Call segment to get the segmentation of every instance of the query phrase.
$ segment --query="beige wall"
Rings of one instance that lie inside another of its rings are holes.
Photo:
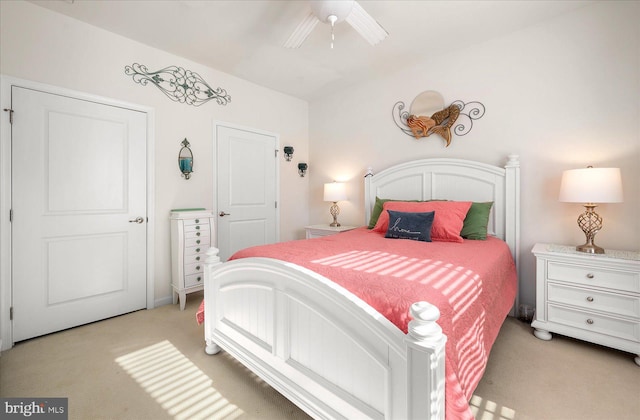
[[[280,239],[285,240],[304,237],[304,227],[308,221],[308,178],[298,177],[296,162],[308,160],[308,102],[285,95],[86,24],[23,1],[1,1],[0,6],[0,74],[106,97],[154,108],[155,114],[155,298],[158,303],[170,302],[170,278],[169,213],[171,208],[202,207],[211,208],[213,204],[213,121],[228,122],[279,134],[281,147],[291,144],[295,149],[294,161],[286,162],[280,156],[281,224]],[[224,87],[233,99],[227,106],[219,106],[213,101],[198,107],[172,102],[153,86],[140,86],[124,73],[124,66],[140,62],[153,71],[173,64],[197,72],[213,87]],[[195,172],[189,182],[182,178],[176,164],[180,143],[186,137],[190,142],[195,156],[194,165]]]
[[[398,63],[399,72],[393,76],[363,84],[310,103],[310,223],[329,221],[328,205],[322,201],[322,184],[336,178],[349,181],[349,202],[340,203],[342,224],[362,224],[364,217],[362,176],[369,165],[377,171],[406,160],[431,157],[452,157],[478,160],[501,166],[509,153],[519,153],[521,161],[522,208],[521,265],[521,303],[535,304],[534,259],[530,252],[536,242],[578,244],[585,240],[575,220],[584,209],[580,204],[560,203],[557,198],[562,170],[589,166],[622,168],[625,203],[601,205],[597,209],[604,219],[604,229],[596,236],[596,243],[607,248],[640,250],[640,24],[640,2],[598,2],[530,28],[441,56],[429,58],[428,42],[446,42],[446,38],[435,40],[430,38],[427,23],[421,51],[426,56],[423,65],[405,69]],[[487,112],[466,136],[455,137],[448,149],[440,137],[417,140],[402,133],[392,120],[392,108],[396,101],[404,101],[408,108],[416,94],[426,90],[438,90],[448,103],[457,100],[483,102]]]

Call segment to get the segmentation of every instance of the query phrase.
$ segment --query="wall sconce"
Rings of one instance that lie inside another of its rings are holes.
[[[188,140],[185,138],[182,142],[183,147],[180,149],[178,159],[179,168],[186,180],[190,179],[190,175],[193,171],[193,155]]]
[[[291,161],[294,152],[294,148],[291,146],[285,146],[284,149],[284,156],[286,161]]]
[[[308,167],[307,163],[301,162],[302,163],[298,163],[298,172],[301,177],[304,177],[307,171]]]

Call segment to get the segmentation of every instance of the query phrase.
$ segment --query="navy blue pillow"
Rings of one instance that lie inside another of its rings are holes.
[[[389,216],[389,225],[386,233],[385,238],[408,239],[416,240],[420,241],[431,242],[431,230],[434,219],[435,211],[419,213],[413,213],[388,210]]]

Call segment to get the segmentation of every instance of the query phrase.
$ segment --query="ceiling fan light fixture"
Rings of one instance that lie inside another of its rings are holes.
[[[315,0],[311,2],[311,9],[313,14],[322,22],[335,24],[344,21],[351,13],[355,3],[355,0]],[[331,16],[335,17],[335,23],[330,20]]]
[[[346,20],[354,29],[372,45],[376,45],[388,36],[388,32],[372,17],[354,0],[311,0],[311,11],[297,27],[283,45],[286,48],[299,48],[308,37],[319,21],[326,23],[331,24],[332,36],[331,48],[333,48],[334,34],[334,30],[335,24]]]

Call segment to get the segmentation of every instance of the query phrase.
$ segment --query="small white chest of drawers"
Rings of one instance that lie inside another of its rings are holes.
[[[203,269],[207,250],[213,245],[214,231],[214,216],[210,211],[202,210],[190,210],[188,211],[172,211],[170,216],[171,232],[172,275],[173,303],[180,302],[180,309],[184,310],[186,302],[186,295],[193,292],[203,290],[204,280]]]
[[[589,254],[576,251],[575,247],[547,244],[537,244],[531,249],[536,258],[536,313],[532,325],[536,337],[550,341],[552,332],[629,352],[636,354],[635,361],[640,366],[640,252],[606,250],[604,254]]]

